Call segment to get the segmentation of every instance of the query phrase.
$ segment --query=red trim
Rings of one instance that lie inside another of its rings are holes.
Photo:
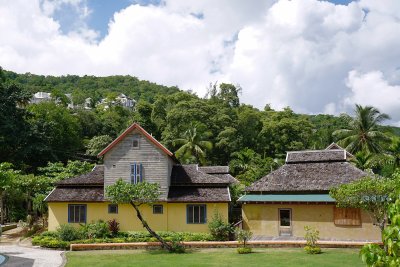
[[[169,156],[173,157],[173,153],[171,152],[153,137],[147,132],[139,125],[139,124],[135,123],[129,127],[118,137],[112,142],[104,149],[98,154],[98,157],[100,157],[107,153],[110,150],[131,132],[136,129],[140,132],[150,141],[159,148],[165,153]]]

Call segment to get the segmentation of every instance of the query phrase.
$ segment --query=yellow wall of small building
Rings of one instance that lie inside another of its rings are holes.
[[[283,209],[287,208],[292,210],[292,235],[295,237],[304,238],[305,233],[304,226],[308,226],[315,227],[320,233],[320,239],[348,240],[363,240],[380,241],[381,237],[379,228],[373,225],[371,218],[366,212],[361,211],[362,226],[336,226],[334,223],[334,205],[314,205],[290,204],[286,205],[282,204],[243,204],[242,208],[243,224],[244,229],[252,231],[254,235],[261,235],[271,237],[279,236],[279,220],[278,215],[279,209]]]
[[[208,222],[211,220],[215,210],[217,210],[227,222],[228,218],[228,203],[172,203],[160,202],[163,206],[163,214],[153,214],[153,210],[151,206],[147,205],[142,205],[140,209],[144,218],[152,229],[156,231],[194,232],[208,232]],[[116,219],[120,224],[120,231],[140,231],[145,230],[136,216],[136,212],[130,204],[118,204],[118,214],[108,214],[108,202],[94,203],[78,203],[52,202],[47,204],[49,208],[48,227],[49,231],[54,231],[59,225],[68,223],[68,204],[87,204],[87,223],[93,222],[101,219],[105,221]],[[186,208],[188,204],[206,204],[207,218],[207,223],[203,224],[187,224],[186,219]],[[72,225],[80,225],[77,223]]]

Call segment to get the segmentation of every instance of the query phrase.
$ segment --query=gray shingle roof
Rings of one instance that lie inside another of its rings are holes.
[[[173,186],[169,188],[168,198],[168,202],[226,202],[230,202],[230,195],[228,187],[200,187],[178,186]]]
[[[91,172],[71,178],[66,179],[58,182],[57,185],[66,185],[64,186],[71,185],[103,185],[104,183],[104,166],[102,165],[96,165]]]
[[[327,191],[331,188],[338,185],[351,182],[357,180],[366,175],[366,173],[347,162],[316,162],[308,163],[286,164],[257,181],[245,189],[247,192],[296,192],[323,191]]]
[[[44,201],[51,202],[100,202],[104,201],[104,191],[103,187],[88,187],[90,186],[82,187],[72,187],[58,187],[53,190],[47,197]]]
[[[229,166],[201,166],[203,167],[198,167],[199,170],[208,174],[229,174]]]
[[[304,151],[300,151],[288,152],[287,155],[286,159],[286,163],[290,163],[313,162],[327,162],[346,161],[346,152],[345,150],[337,149],[331,149],[330,150],[326,150]]]
[[[222,178],[200,171],[197,165],[193,164],[194,165],[174,165],[172,171],[171,176],[171,180],[172,184],[178,185],[199,184],[229,184],[229,181],[228,181],[222,177]]]

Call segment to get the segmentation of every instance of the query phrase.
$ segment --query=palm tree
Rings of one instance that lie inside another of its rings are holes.
[[[346,148],[346,150],[352,153],[360,151],[365,151],[369,153],[378,153],[382,151],[381,143],[389,141],[390,139],[387,135],[380,131],[379,124],[383,121],[391,118],[386,114],[381,112],[377,109],[371,106],[366,106],[356,105],[355,112],[355,117],[351,120],[347,129],[336,130],[333,134],[339,140],[338,144]]]
[[[210,135],[206,132],[199,132],[195,126],[191,126],[188,130],[184,132],[183,137],[174,140],[173,143],[176,146],[181,146],[175,153],[176,157],[183,163],[198,163],[205,164],[206,162],[205,155],[206,157],[206,151],[210,151],[212,148],[212,142],[205,140]]]

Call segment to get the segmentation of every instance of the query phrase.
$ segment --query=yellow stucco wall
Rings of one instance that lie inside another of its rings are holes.
[[[208,223],[211,219],[215,210],[217,210],[222,215],[224,219],[228,220],[228,203],[169,203],[164,202],[156,204],[163,204],[163,214],[153,214],[152,206],[144,205],[140,207],[143,216],[153,230],[160,231],[193,232],[208,232]],[[144,230],[139,220],[137,219],[135,210],[128,204],[118,204],[118,214],[108,214],[108,203],[104,203],[70,203],[73,204],[87,204],[87,223],[101,219],[105,221],[116,219],[120,224],[121,231],[139,231]],[[48,227],[49,231],[54,231],[59,225],[68,223],[68,203],[62,202],[52,202],[48,204],[49,208]],[[206,204],[207,218],[207,224],[187,224],[186,219],[186,206],[189,204]]]
[[[319,230],[321,239],[350,240],[371,240],[375,241],[381,239],[379,228],[373,225],[371,218],[366,212],[361,211],[362,222],[362,226],[336,226],[333,221],[334,219],[334,205],[297,205],[293,204],[289,205],[279,204],[244,204],[242,207],[243,222],[244,228],[252,231],[254,235],[260,235],[274,237],[279,235],[279,222],[278,213],[280,208],[288,208],[292,210],[292,236],[297,237],[304,238],[305,233],[304,226],[310,226],[315,227]]]

